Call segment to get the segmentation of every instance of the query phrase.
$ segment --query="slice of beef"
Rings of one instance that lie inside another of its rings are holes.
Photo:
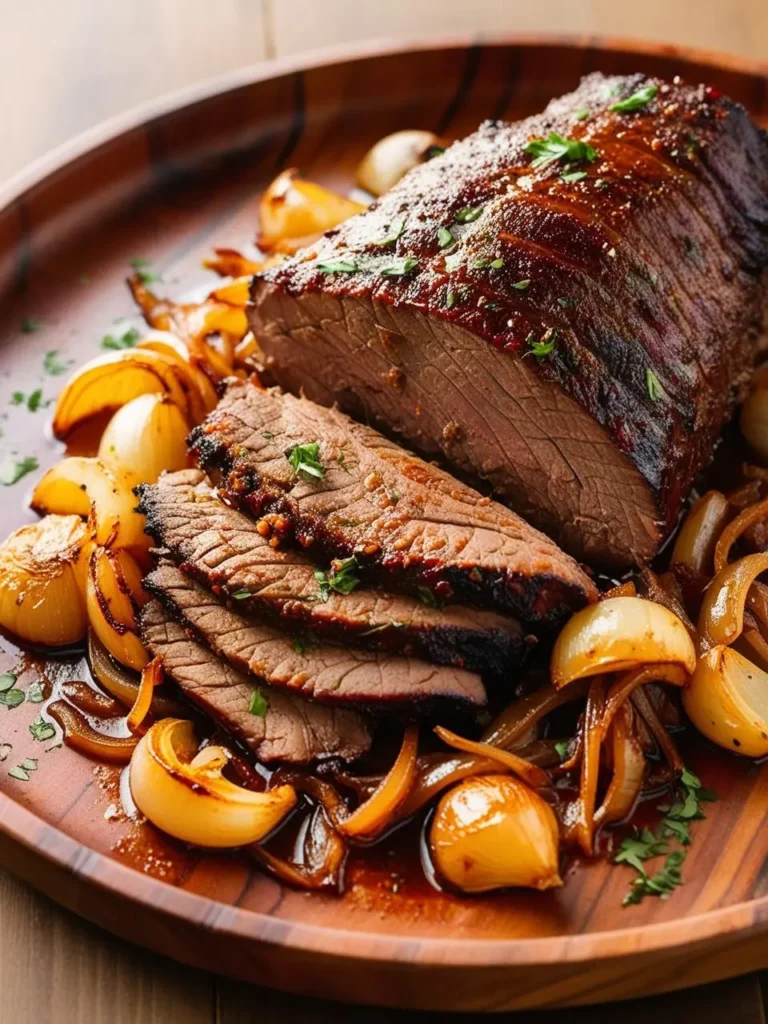
[[[331,557],[356,556],[358,571],[367,579],[395,589],[428,590],[439,602],[452,600],[510,611],[527,623],[555,621],[595,597],[595,587],[572,559],[510,511],[334,409],[238,380],[230,382],[217,408],[193,435],[193,447],[202,465],[224,473],[227,499],[265,517],[259,529],[273,528],[276,534],[292,532],[303,546]],[[318,442],[322,478],[295,471],[287,456],[296,445]]]
[[[286,693],[263,686],[258,688],[267,705],[264,717],[249,712],[250,701],[257,687],[254,681],[218,659],[207,647],[189,636],[187,632],[158,601],[152,601],[143,609],[141,622],[143,639],[153,656],[160,657],[166,672],[178,685],[186,697],[220,723],[255,753],[261,762],[281,761],[300,763],[335,757],[350,761],[364,754],[372,744],[368,721],[356,712],[326,707],[306,699],[298,694]]]
[[[359,588],[345,595],[331,590],[323,601],[313,562],[303,552],[273,547],[251,518],[224,503],[200,470],[185,470],[163,476],[157,484],[140,486],[140,508],[147,518],[147,531],[181,568],[241,615],[253,613],[300,636],[309,631],[310,635],[377,649],[384,649],[498,678],[509,677],[510,669],[520,663],[529,646],[517,620],[490,612],[451,606],[440,609],[427,606],[413,597]]]
[[[325,703],[380,708],[409,704],[427,710],[437,703],[453,702],[466,706],[483,706],[487,698],[480,677],[462,669],[431,665],[422,661],[389,654],[328,645],[297,645],[290,637],[267,626],[247,620],[225,607],[172,563],[164,560],[145,579],[145,587],[168,606],[177,618],[193,630],[214,652],[234,666],[272,687],[292,691]]]
[[[711,89],[633,77],[589,75],[575,92],[552,102],[543,114],[515,124],[489,122],[442,155],[416,168],[382,199],[291,259],[254,277],[250,321],[273,379],[286,389],[343,409],[430,455],[442,455],[460,472],[489,481],[497,495],[584,560],[616,566],[645,562],[672,528],[693,478],[706,462],[747,374],[766,301],[765,268],[768,263],[768,139],[741,108]],[[613,107],[639,92],[627,111]]]

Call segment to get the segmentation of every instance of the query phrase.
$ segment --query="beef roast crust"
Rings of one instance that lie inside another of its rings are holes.
[[[301,639],[309,631],[313,636],[408,655],[438,664],[459,666],[488,677],[508,680],[511,669],[521,662],[530,645],[516,620],[490,612],[458,607],[431,608],[413,597],[360,588],[347,595],[331,591],[322,602],[313,561],[300,551],[272,547],[251,518],[224,503],[200,470],[184,470],[162,476],[156,485],[141,485],[139,510],[147,517],[146,530],[179,567],[239,614],[255,617],[287,630]]]
[[[189,636],[187,632],[158,601],[152,601],[143,609],[141,623],[143,639],[151,654],[161,659],[165,671],[178,685],[187,698],[224,726],[264,763],[278,761],[300,764],[333,757],[352,761],[370,749],[371,730],[364,717],[352,711],[326,707],[307,700],[299,694],[289,694],[265,687],[259,687],[268,707],[263,717],[249,712],[249,705],[256,686],[253,681],[224,662],[220,662],[208,648]]]
[[[329,705],[349,705],[382,709],[406,705],[425,711],[441,703],[476,707],[485,705],[486,693],[479,677],[462,669],[430,665],[422,661],[389,654],[321,644],[299,648],[283,633],[244,618],[227,608],[170,562],[162,561],[145,579],[145,587],[168,607],[175,617],[202,639],[215,653],[237,669],[276,689],[298,693]]]
[[[706,462],[748,374],[766,301],[765,269],[768,264],[768,143],[742,108],[710,89],[643,78],[590,75],[576,92],[552,102],[543,114],[513,125],[493,121],[410,173],[383,198],[289,261],[254,277],[250,321],[272,375],[284,387],[365,418],[428,454],[441,452],[459,471],[488,479],[498,494],[575,553],[593,562],[617,566],[649,560],[673,525],[693,479]],[[598,158],[564,168],[560,160],[534,169],[526,145],[553,132],[590,144]],[[611,111],[611,106],[651,83],[659,88],[655,98],[634,112]],[[396,242],[382,247],[391,223],[404,223]],[[449,227],[456,243],[441,249],[437,230]],[[417,262],[407,273],[391,274],[408,256]],[[549,355],[535,356],[534,343],[553,344]],[[354,272],[324,272],[341,262]]]
[[[571,558],[509,510],[338,411],[274,390],[266,391],[249,382],[229,381],[218,407],[192,435],[192,449],[201,465],[220,474],[227,499],[264,519],[277,533],[291,534],[301,545],[330,557],[356,556],[359,572],[373,582],[379,581],[393,589],[430,590],[439,601],[455,601],[510,611],[526,623],[555,622],[597,596],[594,585]],[[298,444],[318,441],[324,476],[306,479],[292,468],[286,455]]]

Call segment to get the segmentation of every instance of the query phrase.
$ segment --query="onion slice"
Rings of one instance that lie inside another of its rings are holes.
[[[681,666],[672,664],[650,664],[631,671],[623,675],[612,684],[607,694],[604,713],[601,724],[601,734],[604,741],[612,724],[615,715],[638,687],[647,683],[663,681],[682,688],[688,679],[688,674]]]
[[[87,642],[88,659],[92,674],[98,683],[126,707],[131,708],[137,700],[139,684],[127,670],[113,661],[104,645],[100,642],[92,628],[88,633]],[[151,710],[156,717],[177,717],[184,713],[184,706],[178,701],[166,696],[153,695]]]
[[[271,832],[297,804],[296,791],[290,786],[281,786],[267,792],[255,792],[236,785],[222,775],[222,759],[218,752],[224,748],[209,748],[205,758],[195,762],[197,743],[191,722],[173,719],[165,719],[153,725],[139,742],[130,763],[129,778],[131,793],[138,808],[154,825],[178,839],[205,847],[228,848],[259,842]]]
[[[314,808],[301,837],[301,861],[283,859],[257,844],[252,845],[248,850],[264,867],[281,880],[298,888],[313,891],[329,888],[340,890],[347,849],[343,839],[329,823],[325,809],[321,806]]]
[[[437,736],[447,745],[465,753],[473,754],[480,758],[485,758],[497,762],[511,771],[530,785],[535,788],[548,785],[550,780],[546,772],[541,768],[512,753],[487,743],[474,741],[464,738],[441,726],[437,726],[434,730]]]
[[[671,566],[683,565],[697,573],[710,575],[717,542],[730,513],[730,507],[727,498],[719,491],[711,490],[699,498],[691,507],[683,523],[675,543],[671,558]]]
[[[727,525],[720,535],[715,549],[714,558],[715,573],[719,573],[727,564],[732,546],[743,534],[749,528],[756,523],[768,518],[768,498],[750,505],[746,508]]]
[[[506,749],[518,744],[540,720],[558,707],[586,696],[589,688],[589,681],[585,680],[560,691],[550,684],[546,684],[531,693],[510,703],[491,724],[481,738],[481,742]]]
[[[571,810],[568,822],[568,837],[579,845],[586,856],[591,857],[593,853],[595,824],[595,807],[600,765],[600,752],[602,740],[600,725],[603,716],[605,703],[605,680],[598,676],[591,684],[584,717],[583,734],[583,749],[579,795]]]
[[[718,644],[701,657],[689,685],[683,693],[683,705],[689,717],[698,730],[711,741],[732,752],[755,758],[768,756],[768,674],[754,664],[737,651]]]
[[[339,825],[339,830],[345,835],[359,839],[370,840],[379,835],[393,819],[400,805],[405,801],[414,782],[416,771],[418,739],[418,728],[414,726],[407,726],[400,751],[393,766],[371,797]]]
[[[748,593],[755,579],[768,568],[768,553],[748,555],[725,566],[717,574],[705,593],[699,617],[699,629],[704,643],[709,647],[731,644],[741,634],[744,624],[744,611]]]
[[[641,793],[646,763],[642,748],[634,733],[634,713],[630,705],[623,704],[616,715],[612,727],[613,774],[602,804],[595,813],[594,822],[597,829],[603,825],[616,823],[626,819],[632,812]]]
[[[140,683],[135,701],[127,717],[127,726],[133,734],[137,732],[149,712],[155,687],[163,682],[163,673],[162,664],[159,658],[155,658],[143,669]]]
[[[98,759],[126,765],[130,760],[138,742],[137,737],[119,737],[102,734],[93,729],[81,712],[62,699],[49,705],[46,709],[47,713],[62,727],[66,744],[79,752]]]
[[[696,660],[696,650],[684,624],[679,617],[658,603],[637,597],[621,597],[593,604],[572,615],[557,638],[551,660],[551,673],[554,686],[559,689],[577,680],[596,675],[602,672],[627,670],[649,662],[676,663],[692,673]]]

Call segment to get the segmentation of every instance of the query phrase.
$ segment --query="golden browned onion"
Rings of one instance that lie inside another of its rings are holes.
[[[505,887],[526,887],[542,890],[563,885],[558,870],[558,826],[553,810],[541,797],[519,780],[509,775],[492,775],[469,778],[441,797],[430,828],[429,845],[434,866],[444,880],[464,892],[477,893]]]
[[[363,803],[348,817],[337,825],[343,835],[363,840],[373,839],[382,832],[394,820],[396,813],[407,797],[413,785],[415,778],[418,741],[418,729],[414,726],[408,726],[405,731],[401,749],[391,770],[368,800]]]
[[[727,565],[719,571],[705,593],[698,623],[703,642],[709,647],[732,644],[742,632],[744,624],[744,610],[750,588],[757,577],[768,569],[768,553],[748,555]]]
[[[625,703],[620,708],[613,721],[611,734],[613,774],[602,804],[595,813],[594,822],[596,829],[603,825],[622,821],[629,817],[634,808],[641,793],[646,763],[643,749],[634,732],[634,713],[630,705]]]
[[[296,805],[297,796],[292,786],[282,786],[263,793],[247,790],[225,779],[222,770],[231,755],[222,747],[205,747],[196,757],[197,743],[191,722],[173,719],[165,719],[152,726],[139,743],[131,759],[129,777],[131,793],[139,810],[157,827],[178,839],[205,847],[228,848],[258,842],[267,836]]]
[[[683,705],[689,717],[699,731],[713,742],[726,749],[750,757],[765,757],[768,753],[768,675],[737,651],[718,644],[701,657],[688,686],[683,692]]]
[[[132,733],[137,733],[150,710],[155,687],[163,683],[163,671],[160,659],[155,658],[144,667],[135,701],[126,719],[126,724]]]
[[[138,636],[136,613],[141,604],[146,603],[147,597],[141,586],[141,573],[135,562],[126,551],[115,552],[101,548],[95,548],[89,557],[86,587],[86,605],[90,627],[112,657],[121,664],[140,672],[150,660],[147,651]]]
[[[462,737],[443,727],[437,726],[434,731],[443,742],[457,750],[483,758],[489,759],[510,770],[534,788],[548,785],[550,781],[549,777],[543,769],[515,754],[487,743],[473,741]]]
[[[600,726],[605,709],[605,680],[601,676],[592,680],[583,719],[581,738],[581,770],[579,796],[571,806],[567,822],[567,837],[569,841],[577,843],[587,857],[593,855],[595,824],[595,807],[599,777],[602,738]]]
[[[706,493],[692,505],[683,523],[675,543],[671,558],[671,565],[683,565],[699,574],[711,575],[715,547],[718,539],[727,521],[730,510],[729,502],[721,492],[713,490]]]
[[[620,597],[590,605],[573,615],[559,634],[552,653],[551,671],[554,687],[561,688],[576,680],[602,673],[632,669],[649,662],[679,664],[689,672],[694,670],[696,654],[692,641],[681,619],[662,605],[637,597]]]
[[[198,303],[178,303],[171,300],[158,297],[144,283],[137,274],[128,281],[135,300],[149,326],[159,331],[171,332],[187,342],[204,341],[209,335],[220,334],[239,341],[248,330],[244,304],[236,305],[210,297]]]
[[[190,427],[180,410],[166,396],[155,393],[140,396],[125,405],[114,414],[102,436],[97,456],[105,466],[118,476],[121,474],[137,483],[155,483],[163,471],[173,471],[186,468],[189,464],[186,442]]]
[[[742,406],[740,414],[740,431],[748,443],[761,459],[768,461],[768,389],[763,385],[753,390]]]
[[[265,261],[252,261],[237,250],[226,248],[215,248],[214,256],[203,261],[203,266],[213,271],[223,277],[231,277],[235,278],[247,275],[252,275],[265,268]]]
[[[424,161],[435,147],[440,147],[440,139],[433,132],[422,130],[400,130],[379,140],[367,153],[358,167],[356,176],[359,186],[375,196],[381,196],[396,184],[411,169]]]
[[[652,682],[666,682],[678,687],[683,687],[688,679],[688,673],[682,666],[673,664],[650,664],[629,671],[613,682],[607,694],[605,707],[601,723],[601,734],[604,741],[612,724],[613,719],[616,714],[639,686]]]
[[[533,692],[510,703],[491,724],[481,738],[482,742],[506,749],[515,748],[525,742],[530,731],[549,713],[559,707],[585,696],[589,688],[589,681],[585,680],[558,691],[550,684],[545,684]]]
[[[259,220],[260,230],[257,242],[260,248],[268,251],[278,246],[285,252],[292,252],[314,241],[325,231],[335,227],[355,214],[365,209],[363,205],[332,192],[315,183],[299,178],[297,169],[289,169],[282,172],[270,185],[262,197],[259,209]]]
[[[323,806],[315,808],[311,815],[304,838],[301,860],[290,860],[279,857],[258,844],[251,846],[249,852],[275,876],[295,887],[312,891],[328,888],[339,889],[342,873],[347,854],[347,845],[329,821]]]
[[[62,699],[49,705],[45,710],[62,728],[66,744],[79,752],[100,760],[126,765],[130,760],[138,742],[137,737],[121,737],[99,733],[89,723],[82,713]]]
[[[103,644],[97,638],[93,630],[89,628],[87,640],[88,658],[94,679],[127,708],[131,708],[135,704],[139,690],[139,683],[133,675],[113,661]],[[185,712],[180,702],[166,696],[154,695],[151,704],[151,712],[158,717],[177,717]]]
[[[29,642],[49,646],[61,646],[75,643],[83,638],[87,625],[85,601],[85,584],[87,529],[84,522],[76,516],[49,515],[37,523],[23,527],[11,534],[0,546],[0,626]]]
[[[768,518],[768,498],[748,506],[733,520],[723,530],[717,542],[714,555],[714,563],[715,573],[719,573],[727,564],[732,546],[743,533],[757,522]]]

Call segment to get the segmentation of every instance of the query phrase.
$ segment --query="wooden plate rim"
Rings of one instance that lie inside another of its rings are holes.
[[[416,943],[407,937],[302,923],[227,904],[177,888],[88,848],[0,792],[0,830],[21,846],[36,853],[86,883],[188,923],[266,945],[324,954],[349,961],[415,962],[437,966],[489,966],[583,964],[599,959],[618,961],[660,948],[698,948],[716,937],[768,934],[768,895],[675,921],[581,935],[510,939],[419,937]],[[501,48],[559,46],[651,57],[679,58],[698,64],[768,78],[768,63],[703,49],[588,35],[515,34],[482,36],[449,36],[431,40],[382,39],[321,49],[251,65],[172,92],[136,106],[84,132],[57,147],[12,177],[0,190],[0,213],[71,163],[148,122],[232,90],[293,73],[366,58],[384,57],[406,51],[426,52],[475,46]],[[356,955],[354,943],[359,943],[364,952]]]

